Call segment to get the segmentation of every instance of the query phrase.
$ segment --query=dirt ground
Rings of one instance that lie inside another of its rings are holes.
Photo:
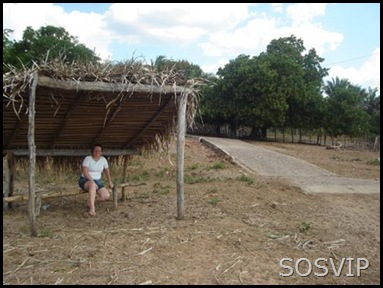
[[[187,138],[185,150],[185,220],[176,220],[176,153],[173,145],[170,150],[149,155],[137,156],[131,160],[128,169],[130,185],[124,199],[114,211],[112,201],[97,204],[95,217],[88,217],[86,211],[86,194],[76,196],[47,199],[42,203],[47,209],[41,211],[37,219],[38,237],[31,237],[26,203],[16,203],[12,210],[3,210],[3,284],[230,284],[380,284],[380,194],[359,194],[339,195],[325,194],[307,195],[283,180],[263,178],[246,172],[221,155],[194,139]],[[255,144],[303,159],[343,176],[380,180],[380,164],[376,160],[380,153],[345,150],[339,151],[327,150],[323,147],[298,144],[256,142]],[[40,190],[71,191],[77,189],[77,177],[74,172],[69,186],[60,177],[42,181],[36,185]],[[22,176],[18,174],[15,193],[27,193],[27,184]],[[111,172],[115,178],[120,177],[122,168],[114,167]]]

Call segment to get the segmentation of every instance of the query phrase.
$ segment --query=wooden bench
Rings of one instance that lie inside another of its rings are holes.
[[[77,191],[70,191],[65,193],[59,192],[57,192],[35,193],[36,200],[39,200],[35,202],[41,202],[41,199],[45,199],[49,198],[60,197],[60,196],[65,197],[79,195],[86,193],[88,193],[87,191],[82,189],[78,189]],[[18,201],[28,201],[30,195],[26,194],[22,194],[24,195],[18,195],[6,197],[3,197],[3,204],[10,203]],[[113,189],[112,190],[112,197],[113,201],[114,209],[117,209],[118,197],[118,188],[123,187],[123,183],[122,185],[115,185]]]
[[[36,201],[41,206],[41,199],[44,199],[58,197],[65,197],[79,195],[84,194],[89,192],[80,188],[78,190],[66,192],[67,193],[57,192],[35,193]],[[117,209],[118,203],[118,193],[121,188],[121,199],[125,199],[125,191],[126,187],[146,185],[145,183],[139,183],[135,184],[127,183],[123,183],[121,184],[115,184],[112,190],[112,198],[114,209]],[[3,197],[3,204],[11,203],[18,201],[28,201],[30,195],[26,194],[18,195],[6,197]],[[39,211],[40,207],[36,207]]]

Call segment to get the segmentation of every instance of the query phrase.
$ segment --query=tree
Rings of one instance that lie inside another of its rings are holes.
[[[155,61],[151,60],[151,65],[152,69],[154,69],[158,71],[169,71],[173,70],[180,74],[180,76],[184,77],[186,79],[196,78],[204,76],[203,75],[203,70],[198,65],[188,62],[190,61],[184,60],[176,60],[178,61],[167,59],[165,55],[161,55],[156,57]]]
[[[321,112],[320,105],[315,105],[315,101],[320,101],[321,95],[320,91],[323,77],[327,75],[328,69],[321,67],[320,63],[325,61],[317,55],[315,49],[311,49],[306,55],[303,54],[306,50],[301,39],[297,39],[294,35],[273,40],[267,47],[266,55],[270,63],[270,67],[278,76],[273,84],[280,95],[286,98],[286,102],[288,106],[285,117],[285,123],[292,128],[312,128],[321,126],[318,120],[321,116]]]
[[[8,53],[6,64],[10,64],[21,69],[22,66],[30,67],[33,63],[33,62],[40,63],[54,59],[59,59],[67,63],[72,63],[73,61],[96,62],[101,59],[91,50],[84,45],[79,43],[76,37],[70,35],[64,28],[47,25],[35,31],[32,27],[27,27],[23,33],[22,40],[13,43],[6,52]],[[3,49],[4,47],[4,31],[3,33]],[[3,50],[3,58],[4,56],[4,48]]]
[[[326,98],[327,106],[327,111],[325,127],[326,130],[333,138],[341,135],[347,135],[351,137],[361,136],[365,132],[369,130],[369,117],[363,106],[362,90],[360,87],[353,85],[346,79],[340,79],[337,77],[331,81],[333,82],[328,81],[326,86],[324,88],[328,97]]]
[[[241,54],[236,59],[232,60],[222,68],[219,68],[217,73],[219,80],[215,90],[216,96],[215,107],[218,111],[218,115],[227,123],[230,125],[232,131],[234,131],[243,124],[243,119],[248,115],[251,110],[250,105],[246,105],[246,96],[251,92],[248,83],[249,77],[251,74],[250,58],[248,55]]]
[[[327,70],[319,65],[324,60],[317,56],[314,48],[306,55],[302,55],[305,50],[302,40],[298,39],[294,36],[272,40],[267,47],[267,51],[251,58],[247,55],[242,54],[218,70],[217,74],[219,78],[215,87],[209,93],[209,100],[202,103],[211,107],[207,110],[210,115],[225,121],[234,129],[242,125],[252,127],[254,131],[262,130],[262,136],[266,137],[267,128],[274,127],[285,127],[286,123],[291,127],[300,127],[316,128],[321,126],[321,119],[323,115],[323,109],[321,91],[322,78],[327,74]]]
[[[10,34],[14,33],[13,32],[13,30],[9,29],[3,29],[3,63],[9,63],[13,57],[14,58],[15,58],[13,48],[14,42],[10,40]]]
[[[378,88],[374,88],[368,87],[368,91],[364,90],[363,91],[363,104],[365,111],[369,114],[370,118],[370,132],[374,135],[380,135],[380,94],[379,96],[377,95],[378,91]]]

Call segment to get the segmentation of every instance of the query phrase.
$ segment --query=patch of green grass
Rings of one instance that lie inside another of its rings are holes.
[[[137,199],[149,199],[150,197],[150,193],[147,191],[145,191],[135,197]]]
[[[214,194],[218,192],[218,189],[216,188],[211,188],[213,189],[209,189],[208,188],[207,193],[212,194]]]
[[[311,223],[304,221],[302,221],[298,226],[299,231],[302,233],[306,232],[307,231],[311,228]]]
[[[380,160],[376,159],[371,160],[367,161],[367,164],[370,165],[375,165],[373,166],[377,165],[376,166],[380,165]]]
[[[184,179],[184,183],[189,184],[201,183],[205,183],[214,181],[215,180],[209,177],[203,177],[194,175],[186,174],[185,173]]]
[[[341,158],[337,156],[333,156],[331,157],[330,158],[330,159],[335,160],[341,160]]]
[[[149,173],[147,171],[143,171],[141,174],[133,176],[131,179],[131,181],[136,182],[145,182],[149,180]]]
[[[49,238],[53,236],[53,231],[47,228],[42,230],[41,230],[39,234],[38,232],[38,237],[49,237]]]
[[[155,174],[155,176],[162,178],[166,175],[168,174],[169,168],[167,167],[163,167],[162,169]]]
[[[254,181],[251,177],[244,175],[242,175],[238,177],[237,176],[236,180],[245,182],[249,185],[253,184],[254,182]]]
[[[219,203],[218,202],[222,201],[217,197],[212,197],[212,198],[207,201],[212,205],[215,206]]]
[[[160,182],[156,182],[153,186],[154,190],[153,188],[153,193],[155,193],[162,194],[162,195],[170,193],[170,192],[172,189],[173,188],[169,185],[167,185],[163,186]]]
[[[197,163],[194,164],[187,168],[187,170],[194,170],[198,169],[200,165]]]
[[[214,169],[213,170],[223,169],[225,168],[225,164],[223,162],[219,161],[220,162],[217,162],[213,164],[210,166],[209,166],[208,170]]]

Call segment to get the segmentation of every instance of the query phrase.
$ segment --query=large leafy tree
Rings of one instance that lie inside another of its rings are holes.
[[[364,133],[369,130],[369,116],[363,105],[363,90],[358,86],[353,85],[346,79],[340,79],[337,77],[331,81],[327,81],[327,85],[325,85],[324,90],[327,95],[326,101],[327,103],[327,112],[325,122],[325,127],[326,131],[330,136],[335,137],[342,135],[347,135],[351,137],[361,136]]]
[[[272,41],[267,47],[266,54],[270,63],[270,67],[276,72],[278,76],[274,84],[277,88],[280,94],[285,96],[288,107],[286,117],[286,124],[292,128],[314,128],[320,126],[320,121],[322,111],[320,103],[321,95],[320,90],[323,77],[327,75],[328,69],[321,67],[320,63],[325,61],[317,55],[315,49],[311,49],[307,54],[303,54],[306,50],[301,39],[297,39],[293,34],[292,36],[277,39]]]
[[[13,63],[11,62],[15,60],[13,59],[17,59],[13,46],[15,42],[14,41],[10,39],[13,32],[13,30],[9,29],[3,29],[3,63]]]
[[[245,89],[247,89],[246,85],[247,77],[249,74],[249,64],[250,58],[248,55],[241,54],[236,59],[232,60],[222,68],[219,68],[217,74],[219,78],[218,84],[215,87],[215,98],[212,103],[217,111],[216,117],[218,117],[222,119],[231,126],[232,130],[234,130],[241,125],[241,113],[243,113],[243,101],[241,101]]]
[[[219,81],[216,76],[209,76],[205,79],[209,80],[206,85],[202,87],[201,93],[203,96],[200,101],[200,119],[196,119],[202,124],[209,123],[215,127],[215,131],[218,136],[220,133],[220,125],[226,122],[225,117],[223,112],[222,114],[222,109],[217,105],[225,105],[224,101],[220,101],[220,99],[218,91],[223,88],[218,85]]]
[[[291,127],[303,127],[302,123],[306,123],[306,127],[319,127],[323,112],[322,97],[320,92],[323,77],[327,74],[327,70],[319,66],[323,59],[317,56],[315,50],[310,50],[307,55],[302,55],[305,50],[302,40],[293,36],[274,40],[269,44],[266,51],[255,57],[251,58],[246,55],[240,55],[222,68],[218,70],[218,83],[208,95],[209,100],[204,102],[204,105],[210,105],[210,109],[204,109],[217,119],[222,119],[231,125],[233,129],[240,125],[252,127],[254,131],[262,130],[263,137],[266,137],[266,129],[272,127],[283,127],[287,124]]]
[[[380,95],[377,95],[379,89],[375,88],[373,90],[370,86],[366,92],[366,90],[362,90],[363,100],[363,105],[366,112],[367,112],[370,117],[370,132],[374,135],[380,135]]]
[[[298,104],[300,112],[301,121],[298,125],[298,128],[302,129],[306,129],[310,131],[321,129],[323,125],[324,112],[325,106],[322,91],[323,78],[328,75],[328,68],[322,68],[321,63],[325,60],[317,55],[315,49],[311,49],[307,54],[303,56],[303,64],[305,91],[305,97]]]
[[[157,56],[155,60],[151,60],[151,65],[152,69],[154,69],[158,71],[169,71],[174,70],[181,74],[183,74],[179,76],[184,76],[186,80],[187,79],[194,78],[203,77],[203,71],[200,67],[200,66],[192,63],[186,60],[174,60],[168,59],[163,55],[159,55],[161,56]]]
[[[70,63],[74,61],[92,62],[96,62],[101,59],[95,55],[94,51],[88,48],[84,45],[78,42],[77,38],[69,34],[64,28],[47,25],[35,31],[32,27],[28,27],[24,30],[22,39],[20,41],[10,42],[6,42],[7,34],[3,32],[3,57],[6,56],[4,63],[12,65],[16,67],[29,67],[34,63],[32,62],[40,63],[44,61],[50,61],[57,58],[65,62]],[[4,44],[8,45],[6,51],[7,55],[4,55]]]
[[[257,57],[254,57],[249,61],[245,76],[245,80],[238,89],[241,91],[240,97],[241,109],[241,122],[245,125],[253,128],[253,133],[257,136],[257,131],[262,130],[262,136],[266,138],[266,129],[270,127],[274,127],[283,125],[285,118],[285,113],[288,107],[287,105],[286,98],[280,91],[276,85],[278,77],[277,71],[271,68],[271,64],[266,54],[263,53]]]

